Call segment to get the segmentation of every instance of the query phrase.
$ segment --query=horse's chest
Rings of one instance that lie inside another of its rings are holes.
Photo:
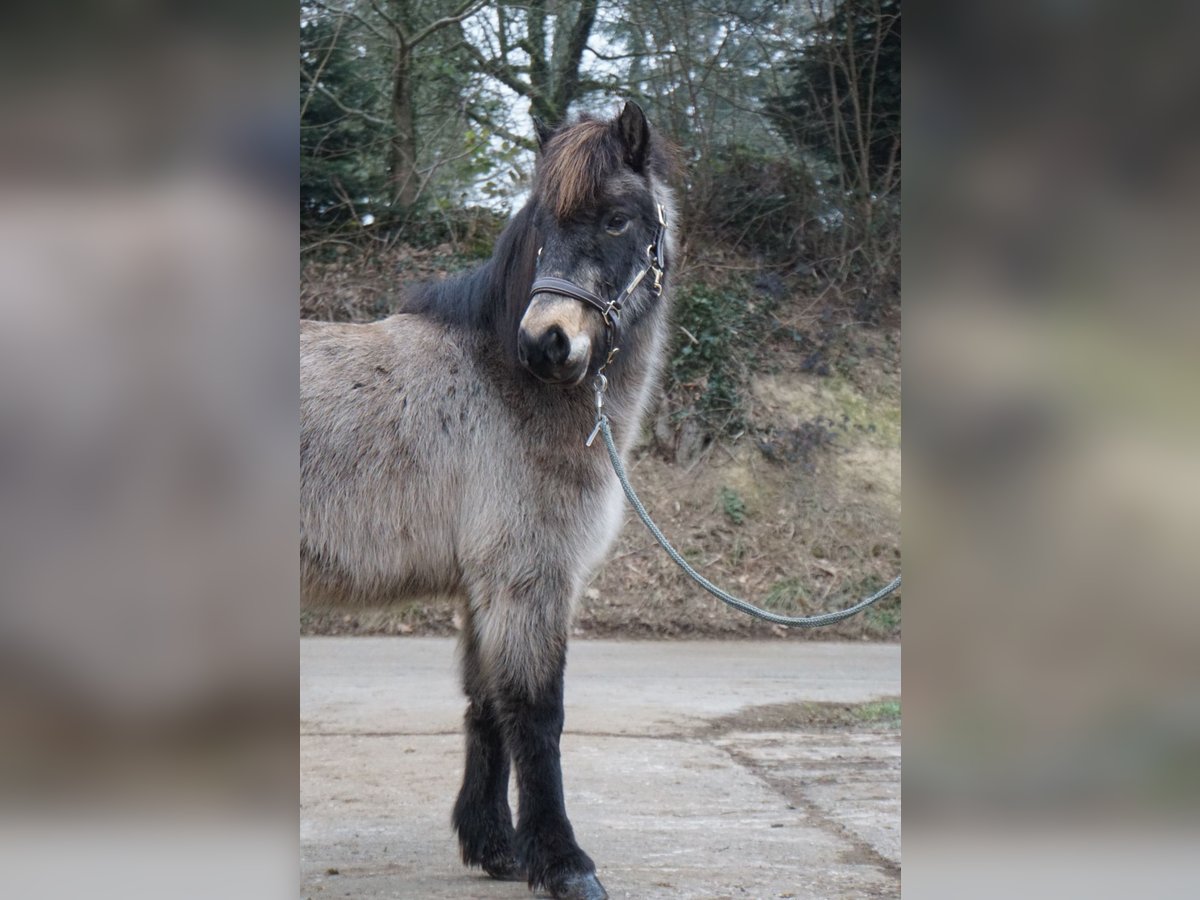
[[[585,523],[582,528],[582,547],[585,566],[589,570],[594,568],[603,560],[620,529],[622,521],[622,497],[620,489],[615,479],[610,479],[592,496],[590,507],[585,513]]]

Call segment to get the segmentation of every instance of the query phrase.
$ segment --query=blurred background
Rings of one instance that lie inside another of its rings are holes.
[[[904,63],[905,198],[905,522],[908,613],[905,640],[904,776],[905,890],[918,897],[1067,897],[1184,896],[1200,881],[1195,852],[1200,794],[1200,422],[1198,414],[1200,295],[1200,157],[1197,153],[1198,59],[1190,44],[1198,23],[1195,5],[1095,3],[911,4]]]
[[[293,897],[296,889],[297,690],[295,509],[298,486],[295,335],[297,135],[294,71],[296,16],[293,4],[183,6],[160,2],[31,5],[8,11],[0,43],[0,570],[0,859],[6,897]]]
[[[712,577],[784,614],[804,614],[841,608],[890,581],[900,564],[900,4],[891,0],[743,0],[493,3],[420,0],[302,2],[300,36],[302,315],[318,319],[369,321],[392,313],[410,284],[480,264],[511,214],[526,201],[533,172],[536,121],[551,129],[584,115],[611,118],[628,98],[640,104],[676,158],[681,251],[670,267],[674,321],[661,393],[656,395],[634,461],[637,489],[681,550]],[[766,628],[695,591],[632,520],[602,571],[585,590],[576,635],[897,640],[902,629],[899,597],[821,632]],[[453,633],[454,605],[437,599],[375,609],[305,609],[301,621],[305,634]]]
[[[296,294],[306,314],[348,319],[386,314],[391,285],[477,260],[527,184],[531,114],[607,113],[631,95],[679,147],[688,244],[677,302],[713,317],[694,338],[749,333],[780,362],[727,372],[713,367],[731,354],[677,346],[649,458],[673,472],[734,457],[691,506],[711,517],[687,537],[707,562],[747,524],[812,508],[848,518],[839,534],[882,532],[881,550],[801,533],[791,590],[768,568],[738,574],[795,610],[852,593],[848,573],[896,565],[899,477],[875,475],[880,500],[864,501],[863,472],[892,473],[898,450],[897,167],[881,166],[845,104],[865,82],[840,47],[860,47],[840,5],[597,4],[573,71],[570,38],[588,3],[555,4],[538,40],[536,4],[507,8],[415,5],[410,21],[354,3],[183,7],[147,2],[62,4],[11,11],[0,47],[0,723],[0,859],[11,896],[296,896]],[[904,67],[905,223],[908,614],[905,721],[905,887],[916,897],[1184,895],[1194,885],[1200,750],[1198,619],[1197,222],[1197,16],[1186,3],[910,4]],[[417,80],[414,155],[393,147],[398,22],[414,65],[442,68]],[[779,512],[770,499],[798,480],[770,457],[813,470]],[[890,640],[899,634],[899,609],[869,627]],[[877,133],[890,135],[881,83]],[[878,74],[889,31],[875,27]]]

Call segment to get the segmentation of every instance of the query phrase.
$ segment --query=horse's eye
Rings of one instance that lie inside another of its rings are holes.
[[[617,213],[610,217],[605,226],[607,231],[612,234],[617,235],[623,232],[628,226],[630,220],[625,215]]]

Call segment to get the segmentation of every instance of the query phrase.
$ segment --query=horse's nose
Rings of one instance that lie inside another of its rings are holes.
[[[549,371],[557,369],[565,364],[571,352],[571,342],[562,328],[557,325],[553,325],[539,334],[532,334],[522,328],[519,334],[518,349],[523,363],[535,371]]]

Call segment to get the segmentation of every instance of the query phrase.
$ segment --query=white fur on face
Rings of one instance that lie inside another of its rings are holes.
[[[590,355],[592,345],[590,336],[585,332],[581,332],[570,337],[570,352],[567,360],[567,364],[572,366],[580,363],[588,359]]]
[[[570,350],[566,365],[574,366],[588,360],[592,349],[592,336],[589,331],[589,307],[577,300],[549,294],[538,294],[531,303],[521,321],[520,328],[531,335],[541,335],[555,325],[562,329],[570,343]]]

